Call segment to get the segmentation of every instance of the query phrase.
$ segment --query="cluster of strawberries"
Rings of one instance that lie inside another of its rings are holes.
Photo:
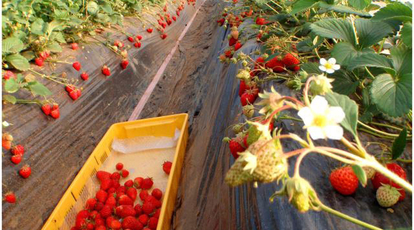
[[[133,180],[129,179],[122,186],[120,183],[121,177],[126,179],[129,175],[129,171],[125,169],[123,163],[118,163],[116,166],[117,171],[111,173],[104,171],[98,171],[96,175],[100,183],[100,190],[96,193],[95,198],[91,198],[86,201],[85,209],[78,212],[75,223],[71,230],[93,229],[98,230],[104,230],[108,229],[117,230],[123,229],[124,230],[155,230],[157,227],[162,205],[162,198],[163,194],[161,190],[157,188],[152,189],[151,194],[149,191],[153,186],[153,182],[151,178],[146,178],[138,177]],[[171,162],[164,162],[163,169],[168,175],[171,169]],[[138,195],[139,188],[141,190]],[[141,201],[139,203],[138,196]]]
[[[46,60],[49,56],[50,58],[50,52],[48,51],[44,51],[38,54],[40,55],[36,58],[35,59],[35,64],[40,67],[43,66],[44,62],[44,60]]]
[[[403,201],[406,195],[404,190],[398,185],[382,174],[370,168],[363,168],[368,179],[371,179],[372,184],[374,188],[377,192],[376,197],[379,204],[384,207],[391,207],[399,201]],[[343,195],[351,195],[355,193],[358,187],[358,179],[356,175],[350,166],[345,166],[332,171],[329,178],[330,182],[334,189]],[[397,175],[402,179],[407,180],[407,176],[405,171],[402,167],[395,163],[389,163],[384,166],[391,171]]]

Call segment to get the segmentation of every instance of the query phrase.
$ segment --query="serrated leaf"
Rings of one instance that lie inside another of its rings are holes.
[[[318,6],[323,9],[329,10],[341,13],[353,14],[366,17],[369,17],[370,15],[369,13],[357,10],[343,5],[333,4],[328,4],[324,2],[320,1],[319,3],[318,1]]]
[[[315,62],[307,62],[309,63],[305,63],[301,65],[301,70],[302,70],[308,73],[309,74],[320,74],[324,73],[319,69],[319,64]]]
[[[11,95],[3,95],[3,100],[8,102],[12,104],[15,104],[17,101],[16,97],[15,97]]]
[[[19,54],[11,54],[13,55],[9,55],[6,57],[6,61],[12,65],[15,68],[19,70],[24,71],[28,70],[30,67],[30,65],[27,59],[21,55]]]
[[[89,2],[88,2],[87,6],[87,10],[89,14],[94,15],[98,12],[99,8],[98,4],[96,2],[92,1],[91,1]]]
[[[36,81],[34,82],[30,82],[32,83],[28,86],[31,92],[35,95],[47,96],[52,94],[51,91],[42,84]]]
[[[103,11],[109,14],[112,14],[113,12],[112,8],[110,4],[105,2],[105,3],[102,4],[101,7]]]
[[[412,71],[412,50],[407,48],[406,46],[400,45],[398,46],[394,46],[390,49],[391,57],[394,69],[396,69],[397,73],[397,75],[407,74],[411,75]]]
[[[393,117],[398,117],[408,113],[412,106],[412,89],[411,91],[412,83],[412,77],[411,73],[401,75],[398,81],[395,81],[391,75],[387,74],[382,74],[376,77],[372,84],[371,89],[371,97],[373,101],[377,106],[380,110]]]
[[[353,7],[357,9],[362,10],[364,9],[371,4],[371,0],[348,0],[348,3]]]
[[[24,48],[24,44],[23,43],[20,39],[14,37],[10,37],[5,39],[2,41],[2,50],[3,54],[14,53],[18,53]]]
[[[345,114],[345,117],[341,124],[344,128],[350,132],[355,136],[357,135],[357,130],[356,132],[358,117],[358,107],[356,103],[347,96],[332,92],[333,93],[327,93],[325,97],[329,103],[330,106],[338,106],[342,108]]]
[[[387,58],[386,57],[379,54],[373,53],[366,53],[352,59],[350,63],[348,68],[352,71],[354,69],[360,67],[373,67],[386,69],[394,73],[395,74],[396,72],[392,65],[391,59]]]
[[[323,19],[316,22],[310,25],[310,27],[314,33],[320,36],[328,38],[334,38],[341,39],[348,42],[353,45],[357,44],[356,43],[356,38],[352,25],[349,21],[344,19],[339,19],[329,18],[327,19]]]
[[[49,52],[59,53],[57,52],[62,52],[62,48],[57,42],[53,41],[52,42],[48,42],[50,43],[46,46],[46,50],[51,51]]]
[[[405,127],[400,133],[398,137],[394,140],[392,147],[392,159],[394,160],[400,157],[404,151],[406,147],[407,139],[407,131]]]
[[[35,53],[33,51],[29,50],[23,52],[20,54],[24,57],[29,61],[33,60],[35,57]]]
[[[43,35],[45,34],[45,30],[46,24],[41,18],[37,18],[31,25],[31,33],[38,35]]]
[[[347,42],[340,42],[335,45],[331,52],[332,58],[333,56],[336,60],[338,64],[343,65],[348,65],[349,62],[354,58],[358,56],[358,52],[353,45]]]
[[[361,166],[357,165],[352,165],[352,169],[353,171],[357,177],[362,186],[365,187],[367,183],[367,177],[365,172]]]
[[[366,48],[371,46],[377,43],[383,39],[385,37],[389,35],[393,32],[391,27],[387,24],[383,22],[375,22],[371,20],[359,18],[355,20],[355,26],[358,36],[358,42],[359,42],[358,46],[362,48]]]
[[[359,84],[359,82],[353,79],[351,74],[344,70],[340,69],[341,70],[336,71],[328,77],[335,79],[332,83],[333,89],[334,92],[345,95],[349,95],[355,92]]]
[[[405,24],[404,22],[403,29],[402,27],[400,34],[401,32],[401,38],[404,43],[405,44],[409,47],[411,48],[412,46],[412,26],[411,22],[406,22]]]
[[[19,86],[14,78],[11,78],[5,81],[4,90],[9,93],[14,93],[18,91],[19,90]]]
[[[307,10],[313,7],[318,1],[319,0],[299,0],[295,2],[290,13],[291,14],[296,14]]]
[[[386,7],[382,8],[377,12],[375,14],[372,18],[373,21],[381,21],[393,19],[394,20],[398,20],[404,22],[408,21],[411,22],[412,20],[412,12],[411,8],[404,4],[402,3],[397,2],[389,4]]]
[[[59,43],[64,43],[65,45],[66,41],[62,32],[52,32],[50,39],[58,42]]]

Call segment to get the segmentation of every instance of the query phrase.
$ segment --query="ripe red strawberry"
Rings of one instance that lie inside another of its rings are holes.
[[[262,57],[258,57],[255,62],[256,62],[254,69],[260,69],[259,66],[264,66],[264,61],[266,60]]]
[[[90,230],[94,230],[95,229],[95,225],[92,223],[87,223],[86,229]]]
[[[167,38],[167,34],[164,33],[160,35],[161,39],[163,39]],[[164,26],[164,28],[165,28],[165,27]]]
[[[124,218],[122,224],[122,228],[124,229],[137,230],[141,230],[143,227],[141,223],[135,218],[131,216],[127,216],[129,217]]]
[[[136,212],[133,206],[131,205],[121,205],[117,207],[116,206],[115,213],[116,211],[116,215],[121,216],[119,217],[124,218],[128,216],[135,216],[136,214]]]
[[[236,51],[242,47],[242,44],[239,42],[237,42],[234,47],[235,51]]]
[[[99,211],[103,208],[104,204],[102,202],[98,201],[95,206],[95,210],[98,211]]]
[[[85,81],[88,80],[89,76],[86,72],[84,72],[81,74],[81,78]]]
[[[5,198],[4,198],[6,202],[11,203],[15,203],[16,201],[16,197],[14,193],[13,192],[9,192],[5,194]]]
[[[121,172],[122,177],[125,178],[129,175],[129,171],[125,169],[124,168]]]
[[[66,85],[65,88],[65,90],[69,93],[75,90],[77,88],[75,86],[71,85]]]
[[[332,171],[329,178],[331,184],[334,188],[337,191],[343,195],[349,195],[354,194],[358,186],[358,179],[357,177],[350,166],[344,166],[346,167],[339,168]]]
[[[17,145],[15,146],[11,149],[11,153],[14,155],[23,155],[25,150],[24,151],[24,147],[21,145]]]
[[[256,24],[258,25],[262,25],[266,24],[266,22],[264,18],[258,17],[256,20]]]
[[[229,40],[229,46],[231,46],[235,45],[238,41],[238,40],[233,38],[232,36]]]
[[[138,219],[140,223],[144,226],[146,226],[148,222],[149,218],[147,214],[143,214],[139,216]]]
[[[43,58],[38,57],[38,58],[35,59],[35,64],[40,67],[42,67],[44,63],[44,62]]]
[[[95,230],[107,230],[107,228],[103,225],[98,225],[97,223],[97,228],[96,226]],[[97,222],[96,220],[95,222]]]
[[[130,36],[129,35],[128,39],[130,42],[134,42],[134,38]]]
[[[283,57],[282,61],[283,63],[288,69],[296,71],[300,70],[300,65],[299,67],[300,62],[293,54],[289,53],[288,53]]]
[[[75,224],[76,227],[74,228],[79,229],[86,229],[86,227],[87,223],[85,218],[77,218]]]
[[[124,184],[124,186],[128,188],[128,187],[132,187],[133,185],[133,181],[131,180],[127,180]]]
[[[149,219],[148,226],[151,230],[156,230],[158,222],[158,218],[152,217]]]
[[[96,199],[100,202],[105,203],[108,197],[108,193],[107,192],[103,190],[99,190],[96,194]]]
[[[405,196],[405,191],[397,184],[393,182],[388,178],[378,172],[377,171],[372,179],[372,182],[375,189],[378,189],[381,185],[385,184],[389,184],[393,187],[397,188],[401,195],[399,198],[399,202],[400,201],[404,200]],[[407,180],[407,176],[405,171],[402,167],[395,163],[390,163],[386,165],[387,169],[388,169],[397,175],[401,178],[405,180]]]
[[[71,43],[71,47],[73,50],[77,50],[79,47],[77,43]]]
[[[221,26],[224,24],[225,20],[223,17],[222,19],[218,20],[217,19],[217,23]]]
[[[126,69],[127,65],[128,67],[129,61],[127,59],[123,59],[121,63],[121,65],[122,69]]]
[[[135,188],[139,189],[140,187],[141,189],[141,186],[143,179],[142,177],[138,177],[134,179],[134,184]]]
[[[40,53],[39,54],[40,58],[44,59],[43,60],[47,59],[50,55],[50,52],[48,51],[44,51]]]
[[[150,177],[146,178],[145,178],[142,183],[141,186],[142,189],[146,190],[150,189],[153,185],[153,183],[152,178],[148,178]]]
[[[89,210],[94,210],[95,208],[95,204],[96,206],[97,200],[94,198],[89,198],[86,202],[85,208]]]
[[[13,155],[11,158],[12,163],[16,164],[16,165],[20,163],[22,159],[22,155]]]
[[[145,198],[144,203],[149,203],[153,204],[154,207],[157,208],[161,207],[162,203],[153,196],[151,195],[149,195]]]
[[[148,195],[149,195],[147,190],[141,190],[140,194],[139,195],[141,200],[144,201]]]
[[[119,172],[114,172],[114,173],[110,175],[110,177],[112,180],[119,181],[121,176]]]
[[[140,48],[141,47],[141,43],[139,42],[135,42],[134,45],[136,48]]]
[[[265,65],[268,69],[269,68],[273,69],[274,72],[279,73],[283,72],[285,71],[284,67],[284,63],[283,60],[279,60],[279,57],[277,56],[267,62]]]
[[[124,166],[123,164],[119,162],[119,163],[116,164],[116,169],[118,170],[122,170]]]
[[[136,210],[136,215],[138,216],[142,214],[142,206],[140,204],[136,204],[134,208],[135,212]]]
[[[133,205],[133,201],[129,196],[125,195],[122,195],[120,196],[118,201],[119,205]]]
[[[74,65],[72,65],[75,70],[79,71],[81,68],[81,64],[77,61],[72,64]]]
[[[173,163],[169,161],[165,161],[167,162],[164,162],[163,167],[163,171],[168,175],[169,175],[171,170],[172,164]]]
[[[19,173],[22,177],[26,179],[27,178],[31,175],[31,169],[29,165],[24,165],[19,171]]]
[[[79,89],[76,89],[72,90],[70,93],[69,91],[69,95],[72,99],[73,100],[75,101],[76,100],[80,97],[81,93],[81,90]]]
[[[109,67],[108,68],[105,64],[102,69],[102,73],[106,76],[110,76],[111,74]]]
[[[111,174],[109,172],[103,171],[98,171],[96,174],[97,179],[100,181],[102,181],[106,179],[111,179]]]
[[[3,75],[3,79],[7,80],[11,78],[16,78],[16,75],[11,71],[5,71]]]
[[[117,202],[114,196],[108,196],[107,201],[106,199],[105,205],[107,205],[111,207],[112,208],[114,208],[116,206]]]
[[[137,35],[136,37],[138,40],[142,40],[142,36],[141,35]]]
[[[242,96],[248,88],[245,81],[241,80],[240,82],[239,91],[238,93],[241,98],[241,94]]]
[[[57,119],[60,117],[60,113],[59,108],[57,104],[54,104],[53,106],[50,114],[52,118]]]
[[[156,188],[152,191],[151,195],[157,199],[157,200],[161,200],[162,196],[162,194],[163,194],[161,190],[157,188]]]
[[[102,209],[101,208],[100,213],[101,217],[106,218],[112,215],[112,208],[110,206],[106,205],[104,205]]]
[[[155,206],[150,202],[146,202],[142,205],[142,209],[144,213],[149,215],[155,210]]]
[[[152,33],[153,31],[153,29],[152,28],[148,28],[147,31],[148,33]]]
[[[112,221],[116,219],[112,216],[110,216],[106,218],[105,222],[108,227],[110,226]]]
[[[158,218],[159,218],[161,210],[159,207],[155,212],[154,211],[153,217]]]
[[[176,16],[172,16],[172,18],[175,22],[176,20]]]
[[[177,16],[180,16],[180,11],[177,10],[176,13]]]
[[[120,221],[115,219],[116,220],[112,220],[110,227],[111,229],[116,230],[121,229],[122,225]]]
[[[50,104],[43,104],[41,108],[44,114],[49,115],[51,112],[51,108]]]
[[[233,55],[232,51],[230,50],[226,50],[228,51],[225,51],[224,55],[225,53],[225,57],[231,58]]]
[[[233,154],[234,159],[237,159],[239,156],[238,152],[244,152],[245,150],[245,146],[244,148],[240,140],[237,139],[239,138],[234,138],[229,141],[229,148],[231,152],[232,156]]]
[[[172,23],[173,22],[169,19],[166,21],[168,25],[171,25]]]
[[[137,196],[137,190],[133,187],[129,187],[126,192],[126,195],[130,198],[131,198],[132,201],[135,201]],[[132,184],[132,181],[131,182]]]
[[[246,90],[245,93],[242,94],[241,98],[241,102],[242,106],[244,106],[248,104],[253,104],[255,101],[257,97],[255,93],[255,92],[252,91],[254,90]]]

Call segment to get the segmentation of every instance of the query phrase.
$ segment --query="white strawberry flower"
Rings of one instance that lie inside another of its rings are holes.
[[[342,108],[338,106],[334,106],[330,107],[327,101],[324,97],[320,96],[316,96],[312,101],[309,107],[304,107],[300,109],[298,113],[299,117],[301,117],[305,124],[304,128],[306,128],[309,133],[311,138],[315,140],[320,139],[325,139],[327,138],[335,140],[340,140],[343,136],[343,128],[339,125],[345,117],[345,114]]]
[[[331,74],[335,72],[335,71],[340,69],[340,65],[338,64],[336,64],[336,60],[335,58],[331,58],[327,60],[325,58],[321,58],[320,60],[320,64],[319,69],[329,74]]]

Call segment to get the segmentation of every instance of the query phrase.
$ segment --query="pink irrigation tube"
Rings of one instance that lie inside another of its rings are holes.
[[[172,57],[177,49],[180,42],[183,38],[187,32],[199,11],[203,5],[205,1],[203,1],[187,24],[187,25],[184,29],[176,42],[175,46],[173,48],[164,61],[158,70],[153,79],[145,91],[137,105],[128,120],[130,121],[138,119],[144,107],[152,93],[155,87],[159,81],[166,68],[170,61],[171,61]]]

